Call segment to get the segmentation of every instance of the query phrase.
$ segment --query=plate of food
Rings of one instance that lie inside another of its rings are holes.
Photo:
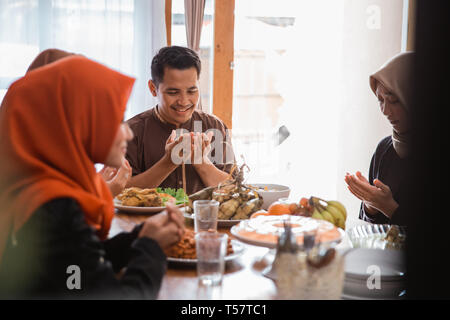
[[[399,250],[404,249],[406,238],[406,227],[402,226],[385,224],[369,224],[365,225],[359,225],[354,227],[347,231],[348,236],[352,246],[356,248],[380,249],[383,250],[390,249]]]
[[[131,213],[144,214],[161,212],[169,201],[180,207],[184,206],[184,204],[188,202],[187,196],[182,188],[178,189],[168,188],[151,188],[145,189],[134,187],[123,189],[123,191],[114,199],[114,205],[118,210]]]
[[[303,244],[303,233],[312,230],[317,230],[316,242],[327,243],[339,243],[345,235],[345,231],[324,220],[318,220],[310,217],[286,215],[274,215],[264,216],[265,215],[242,221],[231,228],[231,234],[241,241],[250,244],[270,248],[276,248],[279,236],[284,232],[284,223],[289,223],[296,238],[298,244]]]
[[[165,251],[167,258],[167,260],[171,263],[193,266],[197,264],[195,241],[195,232],[191,230],[186,229],[182,239],[175,245],[169,249]],[[245,249],[243,244],[236,240],[231,240],[229,237],[228,240],[227,253],[225,257],[225,261],[230,261],[235,259],[241,256]]]
[[[257,188],[244,183],[244,176],[243,178],[245,164],[240,167],[234,166],[232,170],[235,170],[235,178],[230,179],[223,182],[217,186],[208,187],[188,196],[189,202],[186,207],[186,217],[193,218],[193,203],[197,200],[215,200],[219,202],[218,223],[218,227],[223,227],[235,225],[241,221],[249,218],[254,213],[261,210],[264,201],[260,194],[256,190]]]
[[[217,222],[217,227],[219,228],[230,227],[242,221],[243,220],[226,220],[218,219]],[[185,207],[180,210],[182,210],[184,217],[192,220],[192,223],[194,223],[194,219],[195,217],[194,213],[188,213]]]

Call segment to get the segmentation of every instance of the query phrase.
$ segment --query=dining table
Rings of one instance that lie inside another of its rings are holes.
[[[221,285],[209,286],[200,284],[197,277],[196,264],[191,264],[175,263],[169,262],[167,270],[157,299],[166,300],[277,300],[277,290],[276,283],[270,277],[269,271],[275,254],[275,250],[269,248],[242,243],[238,243],[241,245],[242,253],[235,258],[226,262],[225,271]],[[111,226],[110,237],[118,233],[131,231],[136,225],[143,222],[150,215],[123,212],[116,209],[115,215]],[[232,239],[237,239],[230,233],[230,227],[222,227],[218,226],[218,232],[226,233]],[[350,245],[345,237],[337,247],[344,249]],[[186,228],[190,229],[194,228],[192,219],[185,218],[185,222]]]

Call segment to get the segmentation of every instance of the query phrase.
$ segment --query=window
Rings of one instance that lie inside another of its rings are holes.
[[[233,144],[238,155],[242,154],[251,169],[249,177],[251,181],[260,182],[274,181],[275,176],[279,174],[278,155],[278,148],[275,147],[279,122],[279,113],[284,101],[279,83],[284,74],[281,68],[286,56],[295,19],[292,9],[292,1],[279,1],[275,7],[272,1],[262,0],[264,1],[236,1],[235,15],[233,105]]]
[[[367,175],[371,157],[379,141],[392,132],[389,124],[379,111],[376,99],[370,89],[368,79],[385,61],[402,50],[403,7],[406,1],[347,1],[324,0],[318,1],[302,0],[298,1],[280,0],[275,4],[270,0],[235,1],[233,115],[233,143],[238,160],[242,153],[251,170],[247,176],[247,182],[274,183],[290,186],[292,199],[296,200],[313,195],[326,199],[338,199],[347,205],[350,220],[356,221],[360,201],[349,193],[343,180],[346,172],[360,171]]]
[[[127,111],[126,118],[145,110],[153,104],[153,100],[147,88],[147,82],[150,76],[150,60],[156,50],[165,45],[165,35],[152,30],[164,30],[164,0],[151,1],[115,0],[2,0],[0,4],[0,91],[4,93],[11,82],[23,75],[31,62],[40,51],[52,47],[84,55],[119,71],[137,78]]]

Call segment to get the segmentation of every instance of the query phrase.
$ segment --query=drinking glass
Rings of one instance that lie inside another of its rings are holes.
[[[225,263],[224,259],[226,254],[227,249],[228,235],[221,233],[209,231],[202,231],[195,235],[197,259],[197,274],[200,283],[204,285],[221,285],[225,267]]]
[[[203,231],[213,230],[217,230],[217,220],[219,208],[219,202],[214,200],[197,200],[193,202],[194,210],[194,228],[196,233]]]

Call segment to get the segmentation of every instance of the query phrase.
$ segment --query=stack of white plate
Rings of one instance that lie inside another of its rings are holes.
[[[402,249],[404,246],[404,242],[397,243],[393,243],[386,240],[386,236],[391,226],[387,224],[367,224],[363,225],[359,225],[352,228],[347,231],[347,234],[353,248],[366,248],[386,250],[387,249]],[[400,232],[400,237],[405,238],[406,236],[406,228],[402,226],[396,226]]]
[[[356,248],[349,252],[345,258],[345,278],[342,299],[401,299],[405,292],[405,271],[404,252],[400,250],[385,250],[361,248]]]

